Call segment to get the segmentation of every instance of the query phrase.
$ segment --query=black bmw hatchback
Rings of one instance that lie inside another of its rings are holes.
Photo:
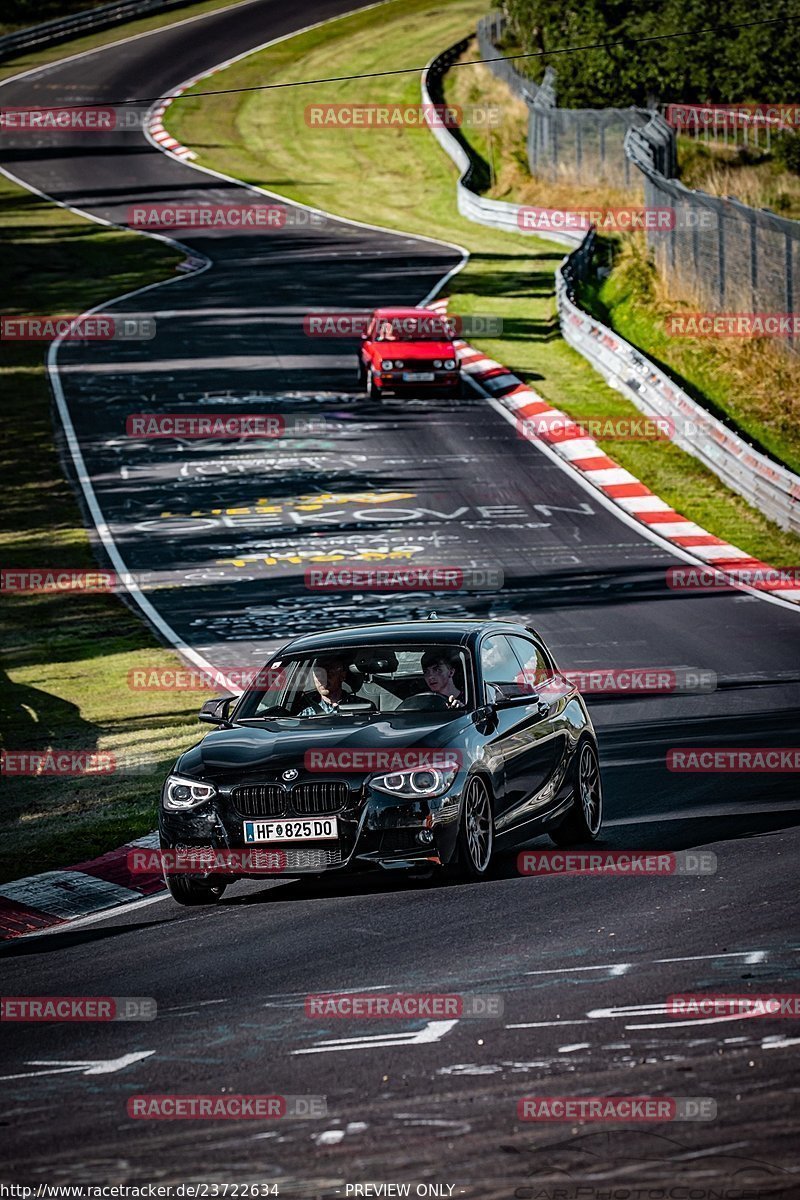
[[[602,822],[602,790],[595,733],[581,694],[559,671],[543,640],[531,628],[500,622],[433,620],[357,627],[295,638],[274,656],[243,696],[207,701],[199,719],[219,726],[179,758],[161,790],[159,829],[167,882],[175,899],[184,904],[214,903],[233,880],[274,870],[289,876],[366,868],[416,868],[429,864],[470,880],[486,876],[495,848],[510,849],[546,831],[559,846],[595,840]]]

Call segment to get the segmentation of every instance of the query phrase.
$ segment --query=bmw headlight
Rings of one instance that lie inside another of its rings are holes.
[[[443,364],[441,359],[433,359],[433,365],[435,369],[441,369]]]
[[[396,369],[400,369],[404,366],[404,362],[401,360],[394,360],[394,368]]]
[[[385,371],[390,371],[393,367],[393,360],[381,360],[381,369]]]
[[[163,803],[165,809],[174,811],[192,808],[212,798],[217,790],[211,785],[179,775],[170,775],[167,779],[163,793]]]
[[[448,370],[454,369],[456,365],[455,360],[450,358],[444,360],[444,368]]]
[[[441,795],[453,784],[457,771],[456,767],[448,768],[420,768],[398,771],[376,776],[370,780],[370,787],[386,793],[407,798],[433,797]]]

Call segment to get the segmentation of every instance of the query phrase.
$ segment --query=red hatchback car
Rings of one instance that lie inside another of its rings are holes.
[[[461,375],[453,340],[453,328],[447,317],[432,310],[416,308],[382,308],[375,311],[363,336],[359,360],[359,381],[368,391],[370,398],[379,399],[384,392],[398,392],[402,390],[431,390],[443,395],[458,396],[461,391]]]

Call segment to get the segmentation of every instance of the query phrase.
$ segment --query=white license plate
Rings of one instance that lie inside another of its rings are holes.
[[[322,818],[304,818],[261,821],[248,820],[244,822],[244,839],[246,844],[300,841],[333,840],[338,838],[338,822],[336,816]]]
[[[402,377],[404,382],[433,382],[435,378],[435,374],[432,372],[404,372]]]

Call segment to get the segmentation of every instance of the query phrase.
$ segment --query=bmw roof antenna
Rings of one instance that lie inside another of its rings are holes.
[[[432,611],[428,614],[427,620],[428,618],[429,622],[430,620],[434,620],[438,619],[436,612]]]

